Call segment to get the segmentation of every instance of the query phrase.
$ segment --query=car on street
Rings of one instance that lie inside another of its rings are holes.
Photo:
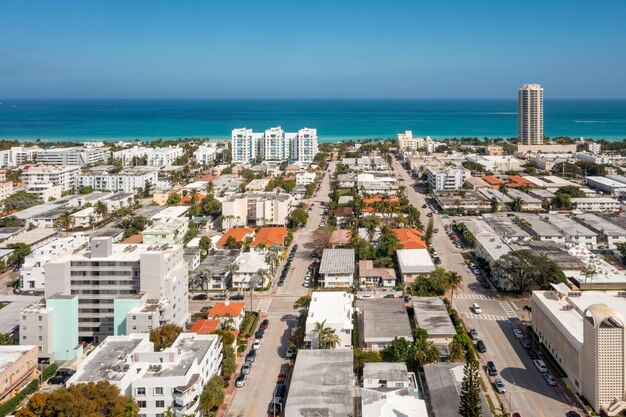
[[[293,357],[294,356],[294,352],[293,349],[289,348],[287,348],[285,353],[285,357],[289,359]]]
[[[230,296],[230,300],[244,300],[244,295],[240,293],[238,293]]]
[[[240,388],[245,386],[246,378],[247,380],[247,375],[242,373],[237,377],[236,382],[236,387]]]
[[[258,329],[255,333],[255,338],[258,339],[262,339],[264,336],[264,329]]]
[[[209,299],[207,294],[198,294],[193,296],[192,300],[197,301],[201,301]]]
[[[309,283],[308,281],[304,281],[302,284],[303,287],[307,288],[309,287]]]
[[[482,340],[478,340],[476,344],[476,346],[477,350],[481,353],[483,353],[487,352],[487,349],[485,344]]]
[[[438,228],[434,228],[433,231],[433,233],[438,233],[439,231],[439,229]]]
[[[478,269],[474,268],[471,269],[471,270],[473,274],[478,276],[480,275],[480,271]]]
[[[226,300],[226,294],[222,293],[218,294],[216,294],[210,297],[210,300]]]
[[[570,411],[566,413],[566,417],[581,417],[580,414],[574,411]]]
[[[529,348],[528,353],[532,360],[537,359],[539,358],[539,357],[536,351],[531,349],[530,350]]]
[[[53,376],[48,380],[48,384],[55,385],[61,385],[66,383],[75,372],[74,370],[67,368],[62,368],[58,369],[54,376]]]
[[[491,376],[496,376],[498,373],[497,369],[493,361],[488,361],[487,363],[487,367],[488,375]]]
[[[544,378],[548,384],[548,385],[552,386],[556,386],[556,380],[552,374],[548,372],[543,374]]]
[[[210,311],[211,306],[207,305],[208,306],[203,306],[200,310],[201,313],[207,313],[209,309]]]
[[[527,338],[518,339],[520,340],[520,342],[525,349],[529,349],[531,348],[531,344],[529,340]]]
[[[241,369],[241,374],[247,375],[250,373],[251,369],[251,362],[245,362]]]
[[[478,303],[473,303],[471,307],[471,310],[476,314],[481,314],[482,312],[481,308]]]
[[[482,280],[481,283],[482,287],[489,290],[490,286],[487,280]]]
[[[547,366],[546,365],[544,361],[540,359],[536,359],[533,361],[536,367],[540,372],[544,373],[548,372]]]
[[[261,322],[260,327],[262,329],[267,329],[269,326],[269,319],[265,319]]]
[[[522,339],[524,336],[521,330],[520,330],[516,328],[516,329],[513,330],[514,334],[517,339]]]
[[[279,280],[277,284],[279,286],[283,286],[284,284],[284,280]]]
[[[256,351],[252,349],[253,350],[250,350],[246,356],[245,361],[246,362],[248,362],[252,363],[255,361],[256,357]]]
[[[504,394],[506,391],[505,385],[501,379],[497,378],[494,382],[494,386],[497,392],[501,394]]]
[[[471,329],[469,333],[472,340],[479,340],[479,335],[476,329]]]
[[[255,340],[252,346],[252,349],[256,350],[260,348],[261,343],[261,339],[255,339]]]

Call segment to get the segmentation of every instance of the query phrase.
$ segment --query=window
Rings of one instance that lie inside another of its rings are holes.
[[[165,406],[165,401],[163,400],[157,400],[155,403],[156,407],[159,408],[164,408]]]
[[[163,395],[163,387],[155,387],[154,390],[154,395]]]
[[[139,408],[146,408],[146,401],[138,401],[138,404]]]
[[[146,390],[145,387],[138,387],[136,390],[136,394],[139,395],[144,395],[146,394]]]

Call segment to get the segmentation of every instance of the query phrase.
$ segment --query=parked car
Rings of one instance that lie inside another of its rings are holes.
[[[254,343],[253,344],[252,349],[256,350],[260,348],[261,343],[261,339],[255,339]]]
[[[54,376],[51,377],[48,381],[49,384],[56,385],[61,385],[66,383],[75,372],[74,370],[67,368],[62,368],[58,369]]]
[[[245,362],[241,369],[241,374],[247,375],[250,373],[251,369],[251,362]]]
[[[253,350],[250,350],[246,356],[245,362],[248,362],[252,363],[255,361],[256,355],[256,350],[252,349]]]
[[[192,297],[192,300],[197,301],[201,301],[209,299],[207,294],[197,294]]]
[[[487,352],[487,349],[485,344],[482,340],[478,340],[476,344],[476,346],[477,350],[481,353],[483,353]]]
[[[494,384],[496,391],[501,394],[504,394],[506,391],[505,385],[502,380],[498,378],[499,379],[495,379]]]
[[[244,300],[244,295],[240,293],[238,293],[230,296],[230,300]]]
[[[529,349],[531,348],[531,344],[529,340],[527,338],[518,339],[520,340],[520,342],[525,349]]]
[[[546,365],[544,361],[540,359],[536,359],[533,361],[535,365],[540,372],[544,373],[548,372],[547,366]]]
[[[548,385],[552,386],[556,386],[556,380],[553,376],[553,375],[548,372],[547,372],[543,374],[544,378],[548,384]]]
[[[284,279],[283,281],[282,279],[278,281],[277,285],[279,286],[283,286],[284,284]]]
[[[216,294],[210,297],[210,300],[226,300],[226,294],[222,293],[218,293],[220,294]]]
[[[269,319],[265,319],[261,322],[260,327],[262,329],[267,329],[269,326]]]
[[[211,306],[207,305],[208,306],[203,306],[200,310],[201,313],[207,313],[209,309],[210,311]]]
[[[289,348],[287,348],[285,353],[285,357],[289,359],[294,357],[294,353],[293,349]]]
[[[472,311],[476,314],[481,314],[482,312],[481,308],[478,303],[473,303],[471,307]]]
[[[264,336],[264,329],[260,328],[262,329],[258,329],[255,333],[255,338],[258,339],[262,339]]]
[[[472,340],[477,340],[479,339],[479,335],[476,329],[471,329],[469,333]]]
[[[491,376],[496,376],[498,373],[497,369],[493,361],[488,361],[487,363],[487,367],[488,375]]]
[[[247,378],[247,374],[240,373],[236,380],[236,387],[241,388],[239,387],[244,387]]]
[[[535,350],[530,349],[528,351],[529,356],[530,356],[532,360],[540,358],[539,357]]]
[[[516,329],[513,330],[514,334],[517,339],[522,339],[524,336],[521,330],[520,330],[516,328]]]

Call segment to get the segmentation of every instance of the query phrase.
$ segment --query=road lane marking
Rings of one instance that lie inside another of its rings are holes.
[[[509,318],[518,318],[518,316],[509,303],[510,302],[504,301],[499,301],[499,303]]]
[[[492,300],[495,298],[489,295],[470,293],[461,293],[459,294],[455,294],[455,298],[462,299],[486,300]]]

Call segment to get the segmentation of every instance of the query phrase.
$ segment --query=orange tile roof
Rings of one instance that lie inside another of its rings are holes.
[[[399,240],[401,245],[406,249],[425,249],[429,246],[422,240],[420,231],[413,229],[403,228],[405,229],[392,229],[393,233],[397,236]]]
[[[270,247],[275,244],[283,244],[288,233],[288,230],[284,227],[263,227],[259,229],[259,230],[250,246],[252,247],[256,247],[263,244],[267,247]]]
[[[387,201],[398,202],[398,197],[394,195],[384,197],[384,196],[380,195],[376,195],[376,196],[367,199],[363,199],[363,203],[366,204],[370,204],[381,201]]]
[[[224,317],[228,316],[233,317],[238,317],[242,312],[246,304],[242,302],[226,302],[221,302],[214,305],[207,313],[207,317]]]
[[[491,185],[500,185],[504,183],[501,180],[494,176],[484,176],[483,179],[486,182]]]
[[[526,185],[531,186],[535,185],[533,183],[527,180],[520,176],[513,175],[508,177],[509,181],[510,181],[516,184],[516,185],[513,186],[521,186]]]
[[[178,205],[192,204],[191,199],[191,195],[186,195],[179,201]],[[199,203],[200,202],[205,198],[205,195],[198,193],[195,197],[195,203]]]
[[[202,181],[211,182],[218,178],[218,176],[214,175],[206,175],[208,176],[204,176],[198,179],[197,181]]]
[[[211,334],[220,327],[221,321],[218,319],[198,319],[192,326],[189,331],[192,333],[203,334]]]
[[[143,235],[141,234],[136,234],[131,236],[130,236],[121,242],[121,243],[128,244],[139,244],[143,243]]]
[[[350,243],[351,235],[351,231],[346,229],[339,229],[332,231],[329,240],[330,245],[341,245]]]
[[[232,236],[237,242],[241,242],[244,238],[247,235],[254,232],[254,229],[245,227],[241,228],[232,228],[226,231],[222,237],[217,241],[216,246],[221,247],[225,246],[228,240],[228,238]]]

